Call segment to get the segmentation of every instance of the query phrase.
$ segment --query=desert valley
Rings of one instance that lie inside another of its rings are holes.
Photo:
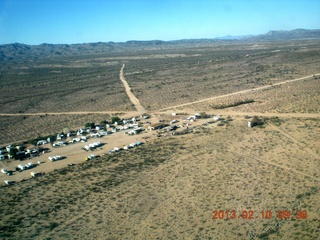
[[[190,40],[167,42],[160,41],[116,43],[99,43],[71,45],[46,45],[32,46],[20,44],[0,45],[0,154],[1,158],[0,239],[318,239],[320,232],[320,38],[270,40],[262,38],[247,40]]]

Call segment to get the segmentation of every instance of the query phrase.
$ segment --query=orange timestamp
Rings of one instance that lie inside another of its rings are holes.
[[[306,210],[296,210],[294,213],[288,210],[280,210],[274,213],[270,210],[262,211],[258,213],[252,210],[244,210],[239,214],[234,210],[213,210],[212,213],[212,219],[255,219],[259,218],[264,219],[270,219],[273,217],[277,217],[277,218],[282,220],[282,219],[286,220],[287,219],[295,219],[300,220],[307,219],[308,215]]]

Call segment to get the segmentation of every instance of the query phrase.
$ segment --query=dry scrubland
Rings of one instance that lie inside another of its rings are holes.
[[[216,96],[241,90],[253,88],[313,74],[320,72],[320,43],[316,40],[281,42],[214,43],[209,47],[189,47],[182,49],[145,50],[141,49],[130,52],[104,54],[73,57],[65,57],[21,63],[4,64],[0,70],[0,97],[1,113],[74,112],[113,111],[130,111],[134,109],[119,78],[119,72],[123,63],[127,64],[124,70],[125,77],[133,92],[145,109],[153,110]],[[254,94],[242,95],[238,97],[242,99],[250,98],[257,101],[251,105],[260,112],[260,107],[273,112],[275,107],[280,111],[319,112],[319,86],[318,81],[307,81],[304,87],[300,83],[288,84],[292,89],[285,86],[279,86],[272,90],[260,91]],[[0,126],[2,133],[0,139],[0,144],[9,143],[13,141],[38,137],[42,132],[43,119],[33,118],[33,123],[26,127],[22,128],[28,121],[19,117],[1,117]],[[70,117],[62,117],[56,121],[64,122],[64,126],[76,127],[73,120],[79,116]],[[53,133],[61,130],[62,123],[58,127],[53,119],[52,129],[43,129],[47,133]],[[295,103],[290,105],[279,107],[278,100],[288,102],[288,98]],[[218,102],[201,104],[206,110],[211,110],[213,105],[222,103]],[[223,105],[236,101],[234,97],[223,99]],[[265,95],[277,100],[266,101]],[[286,94],[286,98],[281,96],[283,90]],[[10,121],[21,124],[13,126]],[[295,96],[290,94],[291,90],[296,92]],[[244,104],[241,108],[249,107]],[[77,126],[83,126],[84,122]]]
[[[10,186],[0,186],[0,239],[235,239],[317,239],[320,233],[320,165],[319,150],[320,118],[264,118],[264,127],[248,128],[245,117],[224,117],[223,123],[199,127],[188,135],[159,138],[131,151],[118,153],[49,173],[42,177],[29,179]],[[1,112],[15,113],[24,112],[106,111],[129,111],[134,110],[119,79],[120,64],[125,63],[125,77],[143,106],[150,111],[250,88],[262,86],[314,74],[320,72],[320,41],[293,41],[284,43],[276,42],[272,43],[214,44],[210,47],[158,51],[154,50],[95,57],[70,58],[66,60],[25,66],[21,65],[1,70],[0,93]],[[197,111],[224,112],[231,110],[237,112],[319,113],[319,79],[312,78],[266,89],[186,106]],[[64,127],[81,127],[87,122],[99,122],[107,118],[107,114],[94,115],[25,116],[0,117],[1,142],[9,142],[26,139],[59,131]],[[211,212],[215,210],[236,210],[238,215],[244,210],[254,210],[257,218],[250,220],[239,219],[213,220]],[[308,218],[304,220],[279,220],[276,216],[277,210],[290,210],[294,216],[297,210],[307,210]],[[260,213],[269,209],[274,213],[271,220],[261,219]],[[237,104],[246,99],[254,102],[241,105]]]
[[[319,236],[320,200],[319,183],[320,179],[318,143],[320,120],[310,119],[304,122],[298,120],[282,119],[283,123],[269,121],[264,128],[248,129],[244,118],[226,121],[224,126],[202,127],[187,135],[158,139],[153,142],[131,152],[124,152],[50,173],[41,178],[31,179],[12,186],[1,186],[0,209],[2,215],[0,236],[5,239],[175,239],[315,239]],[[243,210],[254,210],[259,217],[251,220],[236,219],[226,220],[215,220],[210,218],[212,209],[223,210],[235,210],[239,213]],[[294,212],[301,209],[307,210],[309,217],[305,220],[279,220],[275,217],[277,210],[289,210]],[[274,214],[271,220],[261,219],[260,211],[270,209]]]
[[[131,86],[134,93],[144,107],[149,110],[156,110],[166,107],[238,91],[257,87],[313,74],[320,72],[320,49],[319,41],[312,42],[304,41],[281,43],[260,43],[220,45],[214,46],[210,48],[200,48],[185,50],[185,55],[181,56],[153,59],[154,58],[141,59],[138,61],[130,61],[126,64],[125,73],[126,79]]]
[[[71,60],[65,60],[61,62],[48,64],[31,65],[22,66],[1,71],[0,80],[0,104],[2,113],[33,113],[37,112],[98,111],[121,111],[135,110],[126,95],[122,84],[119,80],[119,71],[122,64],[108,63],[104,60],[100,60],[98,64],[88,58],[86,62]]]
[[[317,77],[305,80],[288,83],[260,90],[214,99],[199,103],[189,105],[186,107],[199,111],[212,111],[220,109],[225,112],[229,111],[244,112],[259,112],[282,113],[320,113],[320,76],[315,76]],[[183,110],[183,107],[179,108]]]
[[[320,40],[303,40],[305,41],[274,42],[218,43],[213,44],[209,47],[190,47],[182,49],[147,50],[139,49],[134,52],[105,54],[90,56],[57,58],[40,62],[22,63],[10,66],[4,66],[0,71],[0,96],[1,112],[13,113],[83,111],[129,111],[134,109],[126,94],[123,86],[119,78],[121,63],[125,63],[124,75],[135,95],[146,109],[153,110],[237,91],[247,89],[314,74],[320,72]]]

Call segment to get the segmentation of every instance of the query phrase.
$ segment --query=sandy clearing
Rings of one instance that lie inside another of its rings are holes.
[[[11,162],[4,161],[0,162],[0,168],[4,168],[8,170],[15,170],[15,167],[20,164],[24,165],[30,162],[35,164],[39,161],[43,162],[36,167],[32,169],[26,170],[22,172],[16,172],[11,176],[7,176],[4,174],[0,174],[0,182],[3,182],[4,180],[19,181],[30,178],[31,177],[30,172],[50,172],[56,169],[60,169],[66,167],[69,163],[77,164],[85,161],[86,157],[92,154],[96,155],[109,154],[109,150],[113,149],[115,147],[121,148],[126,145],[140,141],[145,143],[146,142],[155,135],[155,131],[149,131],[142,134],[129,136],[122,131],[104,137],[98,138],[90,138],[87,142],[83,143],[82,142],[78,143],[71,144],[64,147],[52,147],[48,144],[43,146],[50,148],[50,152],[44,154],[34,158],[21,161],[9,161]],[[87,152],[81,149],[84,146],[94,142],[101,142],[105,145],[92,151]],[[48,157],[57,155],[62,156],[66,156],[66,158],[62,160],[53,162],[49,161]]]
[[[125,66],[125,64],[123,64],[120,71],[119,76],[119,77],[125,88],[126,92],[130,100],[133,104],[137,111],[142,113],[146,111],[140,103],[140,102],[135,96],[132,92],[130,87],[128,83],[127,82],[124,77],[123,70]]]

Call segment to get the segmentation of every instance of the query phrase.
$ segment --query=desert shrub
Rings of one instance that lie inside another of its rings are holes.
[[[269,118],[265,117],[264,119],[263,117],[263,122],[270,122],[277,126],[280,126],[284,121],[278,117],[273,117]]]
[[[91,128],[91,129],[95,127],[95,123],[89,123],[89,122],[85,124],[85,128]]]
[[[104,125],[108,123],[108,121],[104,120],[103,119],[100,123],[100,125]]]
[[[201,118],[207,118],[208,116],[206,112],[201,112],[200,115]]]
[[[116,123],[114,122],[119,122],[121,119],[117,116],[113,117],[111,119],[112,124]]]
[[[50,223],[51,224],[47,227],[51,230],[59,226],[59,224],[55,222],[54,222]]]

